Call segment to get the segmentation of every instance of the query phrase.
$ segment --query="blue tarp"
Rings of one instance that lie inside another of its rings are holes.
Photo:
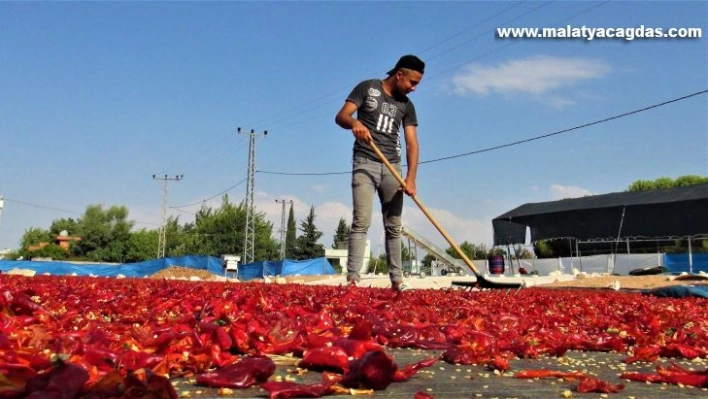
[[[696,253],[692,254],[692,271],[690,270],[689,253],[677,254],[668,254],[664,254],[664,265],[673,273],[678,273],[687,272],[697,273],[700,271],[708,272],[708,253]]]
[[[53,261],[18,261],[0,260],[0,271],[7,272],[13,269],[25,269],[32,270],[40,274],[47,273],[53,275],[89,275],[114,277],[118,275],[129,277],[142,277],[151,275],[163,269],[173,266],[178,266],[203,270],[219,275],[223,275],[222,263],[219,258],[206,256],[187,255],[187,256],[157,259],[135,263],[121,264],[108,264],[76,263]]]
[[[672,286],[670,287],[657,288],[655,289],[642,291],[644,294],[662,297],[682,298],[683,297],[695,297],[708,298],[708,286]]]
[[[318,258],[306,260],[290,260],[255,262],[239,266],[238,278],[243,281],[271,276],[308,275],[330,275],[336,273],[327,259],[323,258]]]

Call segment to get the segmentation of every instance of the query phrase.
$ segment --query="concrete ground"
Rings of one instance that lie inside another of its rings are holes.
[[[625,371],[653,372],[658,363],[668,364],[669,360],[651,364],[641,363],[626,365],[620,360],[626,355],[591,352],[569,352],[562,358],[518,359],[511,361],[511,370],[503,374],[492,372],[480,366],[452,365],[441,361],[429,368],[422,370],[407,382],[391,384],[386,390],[373,392],[371,398],[413,398],[417,392],[424,392],[438,399],[475,398],[514,398],[519,399],[572,397],[577,398],[621,398],[625,399],[692,398],[708,398],[708,389],[659,384],[649,384],[619,380],[618,375]],[[530,380],[513,378],[514,373],[524,369],[543,369],[565,371],[581,371],[613,384],[625,383],[625,387],[621,392],[608,394],[592,393],[576,393],[577,381],[565,381],[557,379],[546,379]],[[252,388],[234,391],[228,395],[218,395],[218,390],[196,386],[193,379],[181,379],[174,383],[180,397],[205,399],[229,397],[238,398],[267,398],[269,393],[259,388]],[[440,351],[401,349],[387,349],[399,366],[435,356]],[[291,381],[305,384],[321,382],[321,373],[307,372],[298,376],[293,366],[277,366],[276,375]],[[708,365],[708,359],[697,361],[676,361],[683,367],[704,370]],[[334,395],[329,397],[345,398],[350,395]]]

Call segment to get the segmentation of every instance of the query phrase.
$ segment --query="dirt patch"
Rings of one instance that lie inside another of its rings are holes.
[[[216,275],[206,270],[195,269],[186,267],[173,266],[161,270],[150,276],[150,278],[161,279],[190,279],[197,278],[208,281],[216,280],[219,276]]]

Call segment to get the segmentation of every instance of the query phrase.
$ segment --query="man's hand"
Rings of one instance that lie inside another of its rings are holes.
[[[405,180],[405,186],[406,184],[405,190],[402,186],[402,188],[406,194],[412,197],[416,195],[417,191],[416,186],[415,179],[409,179],[407,176]]]
[[[358,120],[354,119],[351,124],[352,126],[351,130],[356,139],[360,140],[364,142],[369,143],[372,139],[372,137],[369,130],[363,123]]]

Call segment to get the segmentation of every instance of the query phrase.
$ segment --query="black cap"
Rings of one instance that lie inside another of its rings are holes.
[[[388,75],[393,75],[399,68],[404,68],[419,72],[422,74],[424,73],[425,63],[416,56],[409,54],[401,57],[396,64],[394,68],[387,72]]]

